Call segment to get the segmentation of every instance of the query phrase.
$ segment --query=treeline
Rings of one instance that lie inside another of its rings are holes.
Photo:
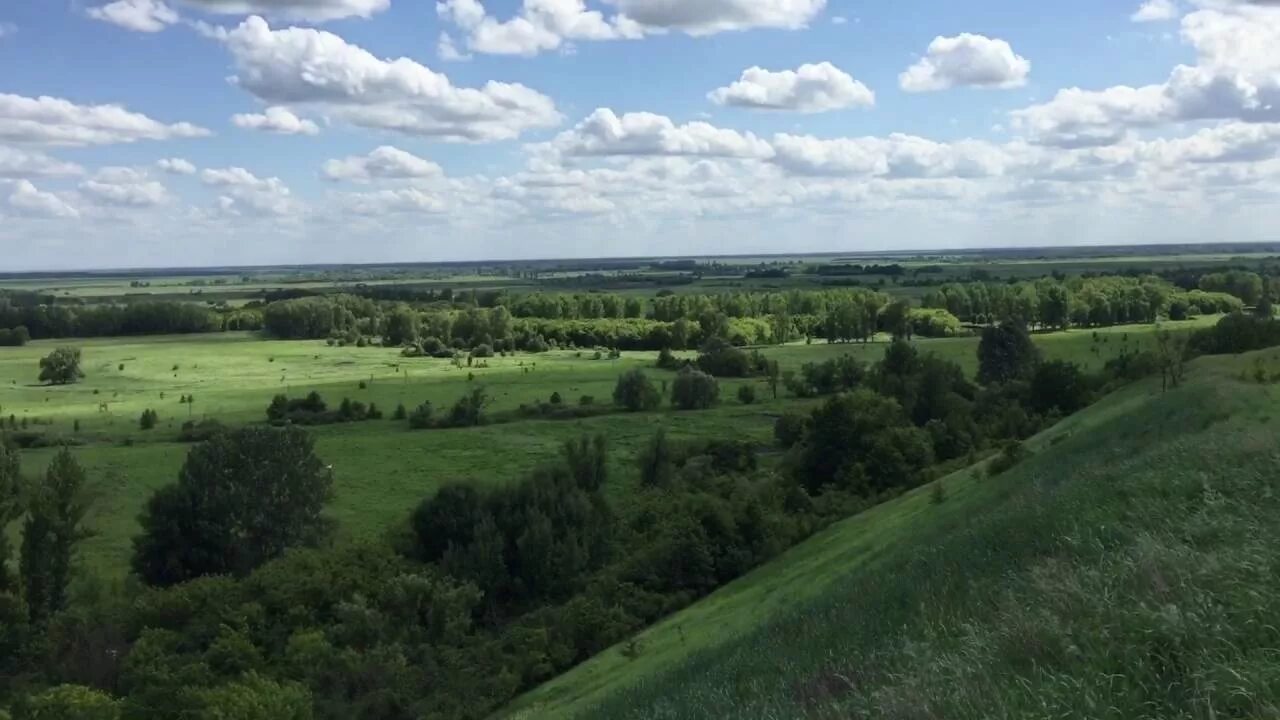
[[[966,323],[987,324],[1012,320],[1047,329],[1065,329],[1072,326],[1097,327],[1128,323],[1151,323],[1162,317],[1179,320],[1194,314],[1230,313],[1243,309],[1246,300],[1224,292],[1199,290],[1184,291],[1164,280],[1150,276],[1138,278],[1117,276],[1047,279],[1010,284],[976,282],[947,284],[926,294],[922,302],[925,307],[944,309]]]
[[[262,328],[262,313],[252,308],[213,308],[193,302],[171,301],[142,301],[122,303],[84,304],[57,301],[52,297],[26,293],[0,293],[0,344],[21,344],[19,338],[34,339],[204,333],[228,330],[258,330]]]

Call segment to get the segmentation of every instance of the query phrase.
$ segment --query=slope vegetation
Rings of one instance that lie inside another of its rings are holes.
[[[1280,371],[1280,353],[1272,350],[1236,357],[1204,358],[1193,363],[1183,387],[1161,394],[1158,381],[1133,385],[1032,440],[1033,456],[994,478],[978,467],[942,479],[942,492],[926,487],[837,525],[735,583],[523,697],[504,714],[515,718],[844,718],[1075,717],[1158,718],[1276,717],[1280,710],[1280,459],[1276,388],[1258,381]]]

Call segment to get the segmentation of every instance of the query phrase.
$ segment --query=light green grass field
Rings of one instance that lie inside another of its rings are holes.
[[[1215,717],[1261,717],[1277,707],[1274,686],[1256,671],[1273,653],[1280,605],[1257,584],[1280,557],[1274,549],[1280,526],[1274,521],[1277,390],[1239,378],[1260,361],[1271,371],[1280,369],[1280,352],[1272,350],[1240,357],[1203,358],[1191,364],[1187,386],[1162,395],[1157,380],[1131,385],[1028,442],[1035,456],[995,479],[969,468],[943,479],[945,502],[935,503],[929,486],[843,521],[698,603],[647,629],[627,650],[616,646],[522,697],[499,716],[506,718],[692,718]]]
[[[628,353],[618,360],[594,360],[592,350],[488,359],[489,368],[456,369],[446,360],[401,358],[395,349],[331,347],[320,341],[266,341],[247,334],[231,333],[205,336],[43,341],[21,348],[0,348],[0,418],[27,419],[32,429],[85,441],[73,451],[89,473],[96,499],[88,522],[97,533],[81,547],[84,566],[106,575],[120,574],[126,565],[138,513],[154,489],[173,481],[190,446],[173,441],[183,421],[208,417],[230,424],[264,421],[264,409],[276,392],[298,397],[316,389],[334,408],[344,397],[378,404],[388,419],[314,428],[319,456],[335,468],[335,497],[328,510],[348,536],[369,536],[394,530],[420,500],[448,481],[510,482],[556,454],[564,442],[585,433],[604,433],[611,444],[612,477],[607,489],[613,503],[627,503],[635,454],[660,426],[679,438],[738,438],[768,444],[777,415],[813,404],[784,396],[775,402],[758,382],[759,403],[743,407],[734,398],[741,381],[722,381],[721,405],[706,412],[614,414],[573,421],[524,420],[469,429],[414,431],[389,418],[399,402],[411,408],[426,400],[443,409],[478,384],[493,397],[492,413],[500,413],[548,399],[556,391],[571,405],[585,394],[608,406],[617,376],[629,368],[651,366],[655,353]],[[1150,342],[1150,327],[1136,326],[1098,331],[1076,331],[1036,336],[1048,357],[1071,360],[1094,369],[1124,349],[1132,351]],[[884,342],[861,345],[798,344],[764,350],[787,370],[849,352],[870,363],[882,357]],[[36,384],[39,358],[63,343],[82,348],[86,378],[73,386],[47,387]],[[920,340],[919,347],[960,363],[969,373],[976,372],[976,338]],[[24,472],[40,473],[55,451],[44,449],[23,452]],[[159,412],[160,424],[150,432],[138,429],[138,416],[148,407]],[[1176,325],[1185,330],[1213,322],[1208,318]],[[669,380],[673,374],[649,369],[655,381]],[[194,405],[179,404],[182,395],[194,395]]]

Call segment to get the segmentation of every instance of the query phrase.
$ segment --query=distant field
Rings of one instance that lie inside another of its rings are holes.
[[[1138,383],[1046,431],[1029,443],[1036,455],[996,479],[967,469],[943,479],[944,502],[928,486],[845,520],[697,603],[529,693],[496,717],[515,719],[613,718],[623,719],[919,717],[1200,717],[1183,709],[1217,707],[1238,717],[1265,717],[1278,700],[1269,675],[1257,671],[1273,662],[1276,610],[1273,572],[1280,527],[1275,521],[1274,465],[1276,390],[1237,378],[1258,364],[1280,370],[1280,353],[1270,350],[1239,357],[1203,358],[1192,363],[1186,387],[1161,395],[1158,379]]]
[[[337,494],[329,509],[346,534],[364,536],[386,532],[404,520],[412,506],[444,482],[460,479],[492,484],[514,480],[540,461],[552,458],[564,441],[584,433],[605,433],[613,447],[614,479],[608,491],[615,502],[626,502],[635,452],[661,426],[679,437],[734,437],[768,444],[777,414],[813,405],[785,396],[774,402],[759,381],[724,381],[720,406],[707,412],[614,414],[578,421],[526,420],[471,429],[415,431],[389,417],[399,402],[411,409],[427,399],[440,410],[479,384],[493,397],[492,412],[503,413],[559,395],[572,405],[586,395],[607,406],[618,375],[630,368],[652,366],[654,353],[625,353],[620,360],[593,360],[594,351],[569,351],[489,359],[487,368],[457,369],[446,360],[401,358],[395,349],[331,347],[320,341],[267,341],[243,332],[201,336],[42,341],[20,348],[0,348],[0,419],[27,419],[33,429],[77,437],[86,444],[73,450],[90,473],[98,495],[90,521],[98,534],[83,545],[86,566],[108,573],[124,569],[137,514],[153,489],[174,480],[189,446],[172,441],[184,420],[208,417],[230,424],[264,421],[265,406],[277,392],[299,397],[315,389],[334,407],[345,397],[380,406],[388,420],[314,428],[320,457],[334,465]],[[1151,326],[1131,326],[1092,331],[1081,330],[1035,336],[1046,355],[1096,369],[1112,356],[1149,347]],[[870,363],[883,356],[885,341],[866,344],[795,344],[761,349],[786,369],[848,353]],[[63,343],[82,348],[86,378],[75,386],[49,387],[36,384],[38,359]],[[918,341],[921,349],[957,362],[971,374],[976,372],[977,337]],[[26,473],[40,472],[54,451],[46,449],[23,453]],[[744,407],[735,400],[738,384],[757,383],[760,403]],[[158,411],[161,423],[150,432],[138,429],[138,417],[146,408]],[[1170,325],[1186,330],[1213,323],[1214,317]],[[655,381],[669,380],[673,374],[650,369]],[[195,396],[192,406],[178,403],[183,395]]]

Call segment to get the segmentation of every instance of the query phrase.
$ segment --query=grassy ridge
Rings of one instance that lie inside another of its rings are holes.
[[[1275,493],[1275,390],[1235,379],[1259,355],[1196,361],[1186,387],[1162,396],[1150,382],[1129,388],[1036,438],[1037,455],[1000,477],[980,480],[967,471],[945,479],[946,502],[934,504],[925,488],[845,522],[647,631],[633,647],[612,649],[528,695],[507,710],[510,717],[564,718],[1037,717],[1274,717],[1280,708],[1276,653],[1280,643],[1280,494]],[[1261,354],[1274,370],[1280,354]]]

